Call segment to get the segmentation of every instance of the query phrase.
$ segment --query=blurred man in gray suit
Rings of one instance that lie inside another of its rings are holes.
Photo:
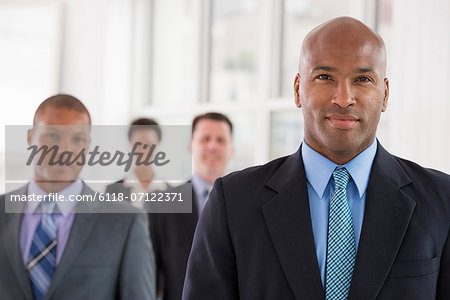
[[[0,196],[0,296],[2,300],[62,299],[66,300],[85,299],[105,300],[122,299],[155,299],[155,271],[153,251],[149,240],[146,214],[138,214],[138,210],[126,204],[119,204],[121,213],[99,213],[99,205],[83,206],[83,213],[78,213],[82,204],[75,202],[47,201],[53,192],[66,197],[93,195],[93,191],[78,177],[85,162],[68,165],[52,165],[45,161],[34,166],[34,179],[21,189]],[[75,97],[67,95],[56,95],[45,100],[38,108],[34,116],[33,127],[28,133],[28,145],[57,145],[61,151],[69,151],[76,153],[81,149],[89,149],[91,118],[85,106]],[[31,196],[42,201],[26,201],[15,203],[23,213],[6,213],[4,203],[11,199],[12,195]],[[64,154],[58,151],[59,159]]]

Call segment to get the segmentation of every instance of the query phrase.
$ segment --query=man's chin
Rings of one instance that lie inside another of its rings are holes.
[[[326,142],[326,147],[331,151],[335,153],[347,153],[358,152],[360,151],[356,149],[360,149],[364,148],[364,143],[353,135],[348,135],[350,136],[341,137],[339,138],[334,136],[334,137],[329,138]]]
[[[72,183],[77,180],[78,176],[77,174],[73,174],[73,172],[69,172],[65,171],[67,172],[52,172],[51,174],[47,174],[47,176],[42,176],[35,180],[38,182],[42,182],[53,183],[57,184],[58,183]]]

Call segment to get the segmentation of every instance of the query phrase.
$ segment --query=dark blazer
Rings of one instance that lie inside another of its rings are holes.
[[[155,251],[158,279],[164,281],[158,284],[159,288],[163,289],[163,300],[179,300],[181,299],[188,258],[191,248],[194,234],[198,219],[198,212],[195,194],[191,189],[192,184],[189,182],[185,184],[166,191],[177,193],[192,193],[192,213],[169,213],[149,214],[151,236]]]
[[[255,167],[229,175],[217,180],[198,224],[190,257],[183,294],[183,300],[210,299],[288,299],[324,300],[325,296],[319,272],[314,242],[304,167],[300,149],[296,154],[275,160],[263,166]],[[392,156],[378,144],[366,194],[365,213],[353,277],[349,293],[348,300],[416,300],[450,300],[450,176],[437,171],[423,168],[414,163]]]
[[[106,186],[105,191],[105,193],[113,193],[117,194],[121,193],[126,196],[128,197],[126,199],[125,197],[125,202],[131,202],[131,196],[130,198],[131,192],[131,188],[125,185],[124,182],[124,178],[120,180]],[[166,183],[168,189],[172,188],[172,186]]]
[[[119,180],[111,184],[108,184],[105,189],[105,193],[122,193],[128,196],[130,196],[131,192],[131,189],[128,187],[124,185],[124,179]],[[130,202],[129,198],[126,200]]]
[[[96,206],[92,207],[91,213],[79,213],[75,215],[67,244],[62,257],[56,269],[46,296],[43,300],[70,300],[91,299],[100,300],[139,299],[144,300],[155,299],[155,269],[153,252],[148,237],[147,216],[130,205],[119,203],[121,211],[130,213],[97,213]],[[33,300],[32,290],[20,247],[20,227],[23,214],[17,213],[5,213],[5,195],[0,195],[0,299],[5,300]],[[95,193],[84,184],[83,195]],[[27,193],[27,187],[13,193],[24,195]],[[25,207],[25,203],[20,204]]]

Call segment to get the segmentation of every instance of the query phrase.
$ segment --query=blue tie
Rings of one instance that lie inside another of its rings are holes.
[[[343,300],[347,299],[352,277],[354,266],[356,253],[354,235],[353,221],[350,207],[348,202],[346,190],[350,175],[345,168],[336,168],[333,173],[333,177],[335,182],[335,188],[334,193],[331,199],[330,206],[328,232],[327,257],[326,266],[326,300]]]
[[[56,235],[57,229],[52,215],[55,206],[55,202],[44,201],[41,204],[42,216],[41,220],[34,234],[30,250],[29,261],[26,267],[28,271],[34,294],[35,300],[40,300],[44,298],[52,279],[56,264],[56,244],[57,246]]]
[[[209,196],[209,192],[208,188],[205,188],[201,194],[201,199],[199,199],[199,206],[198,211],[200,216],[202,212],[205,205],[207,201]]]

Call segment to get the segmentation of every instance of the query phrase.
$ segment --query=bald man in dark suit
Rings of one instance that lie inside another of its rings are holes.
[[[210,299],[274,299],[321,300],[325,299],[378,300],[450,300],[450,176],[438,171],[424,168],[412,162],[393,156],[384,149],[376,138],[376,131],[381,113],[386,110],[389,92],[389,80],[385,77],[386,57],[384,42],[379,36],[358,20],[347,17],[340,17],[324,23],[310,32],[303,42],[298,73],[294,81],[295,102],[298,108],[302,108],[304,120],[304,141],[296,153],[259,166],[234,173],[217,180],[198,224],[189,260],[183,295],[183,300]]]

